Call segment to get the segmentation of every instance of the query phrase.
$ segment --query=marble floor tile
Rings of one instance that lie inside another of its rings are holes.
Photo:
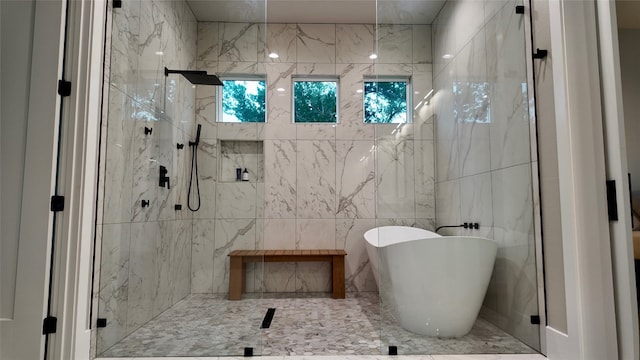
[[[199,294],[190,295],[99,355],[100,359],[117,358],[121,360],[156,357],[176,359],[186,355],[191,359],[208,359],[218,356],[242,356],[245,347],[253,347],[254,355],[269,359],[305,359],[323,355],[322,360],[341,359],[369,359],[388,358],[384,355],[391,344],[398,347],[399,358],[434,360],[524,360],[545,359],[529,347],[482,319],[478,319],[470,333],[462,338],[446,339],[427,337],[404,331],[393,318],[389,309],[380,306],[378,293],[348,294],[346,299],[332,299],[330,294],[322,293],[282,294],[271,293],[267,294],[246,294],[242,301],[228,301],[225,295]],[[270,328],[259,329],[268,308],[276,309]],[[447,354],[494,354],[490,355],[451,355]],[[408,354],[431,354],[414,356]],[[515,356],[501,354],[523,354]]]

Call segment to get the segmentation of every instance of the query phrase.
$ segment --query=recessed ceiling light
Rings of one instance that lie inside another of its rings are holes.
[[[276,89],[278,92],[284,92],[285,90],[286,89],[281,87]]]
[[[159,56],[165,55],[164,54],[164,52],[162,51],[156,51],[155,54]]]
[[[357,93],[361,93],[364,91],[361,89],[356,90]]]
[[[377,59],[378,58],[377,54],[374,53],[370,55],[369,58],[373,60]]]
[[[441,57],[444,59],[452,59],[453,57],[453,55],[449,54],[445,54]]]
[[[268,56],[273,59],[275,59],[279,58],[279,55],[277,53],[273,52],[271,52]]]

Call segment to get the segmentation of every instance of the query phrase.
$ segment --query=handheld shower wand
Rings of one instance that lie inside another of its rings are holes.
[[[189,146],[193,148],[192,152],[192,156],[190,178],[188,190],[187,207],[188,205],[189,210],[194,211],[194,212],[199,210],[201,203],[199,184],[198,170],[197,157],[197,148],[199,144],[201,132],[201,125],[197,124],[196,138],[194,142],[189,141]],[[197,206],[191,207],[191,193],[193,181],[194,174],[195,172],[195,187],[197,194]]]

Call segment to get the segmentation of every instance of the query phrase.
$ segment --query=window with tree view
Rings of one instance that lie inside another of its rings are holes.
[[[218,96],[222,100],[219,105],[218,118],[220,122],[242,123],[245,122],[265,122],[266,114],[266,99],[265,94],[266,84],[266,80],[253,78],[251,79],[222,79],[223,85],[220,90],[222,96]]]
[[[408,97],[409,83],[408,79],[370,80],[365,79],[364,84],[364,123],[408,123]]]
[[[295,79],[293,92],[294,102],[294,122],[299,123],[336,123],[338,114],[337,105],[337,95],[338,91],[337,80],[319,80]]]

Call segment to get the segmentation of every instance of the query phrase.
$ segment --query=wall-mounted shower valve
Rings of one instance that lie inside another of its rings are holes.
[[[150,201],[148,200],[141,200],[141,204],[142,208],[149,207]]]
[[[153,129],[149,127],[145,127],[144,129],[144,133],[145,135],[149,135],[152,134]]]
[[[159,186],[162,187],[167,187],[167,189],[170,189],[170,180],[169,176],[167,176],[168,171],[166,167],[161,165],[160,164],[159,171]]]
[[[184,144],[177,143],[177,149],[179,150],[184,148]]]

